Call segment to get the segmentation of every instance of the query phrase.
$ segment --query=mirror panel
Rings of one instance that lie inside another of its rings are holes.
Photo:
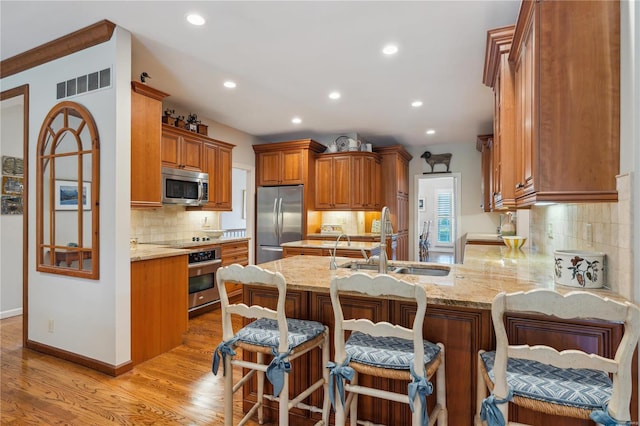
[[[96,126],[89,112],[81,105],[71,102],[62,102],[52,109],[43,123],[38,143],[37,198],[37,236],[38,240],[37,269],[46,272],[98,279],[98,232],[99,142]]]

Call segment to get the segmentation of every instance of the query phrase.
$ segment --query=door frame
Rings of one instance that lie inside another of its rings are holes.
[[[419,240],[418,236],[422,228],[418,218],[418,200],[420,196],[419,191],[421,181],[427,181],[432,179],[449,178],[453,179],[454,217],[453,243],[454,245],[454,262],[458,263],[462,258],[461,229],[462,228],[460,223],[461,219],[461,172],[452,172],[450,173],[431,173],[414,175],[412,213],[413,211],[413,228],[415,233],[412,246],[413,258],[416,262],[419,258]]]

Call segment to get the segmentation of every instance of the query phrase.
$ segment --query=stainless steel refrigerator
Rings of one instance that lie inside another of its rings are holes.
[[[260,187],[257,190],[256,263],[258,264],[282,258],[282,250],[280,243],[302,240],[303,206],[303,185],[296,186]]]

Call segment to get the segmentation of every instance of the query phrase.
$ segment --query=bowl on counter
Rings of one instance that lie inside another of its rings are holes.
[[[218,238],[222,236],[224,232],[224,230],[202,230],[202,232],[206,233],[209,237],[214,238]]]
[[[526,237],[518,236],[502,236],[503,241],[505,245],[511,249],[519,249],[523,246],[527,239]]]

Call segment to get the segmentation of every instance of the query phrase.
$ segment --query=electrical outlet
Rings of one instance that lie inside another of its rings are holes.
[[[548,223],[547,235],[549,239],[553,239],[553,225],[552,223]]]
[[[53,321],[52,319],[48,321],[48,331],[49,333],[53,333],[54,331],[54,319]]]

